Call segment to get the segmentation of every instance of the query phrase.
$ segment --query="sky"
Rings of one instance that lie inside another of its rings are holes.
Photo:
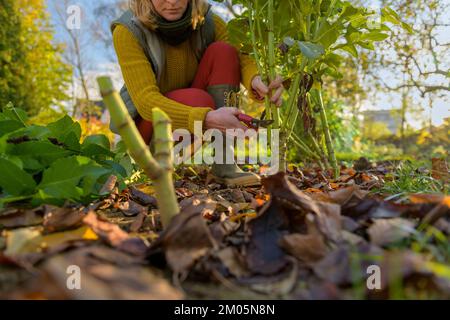
[[[89,62],[87,66],[88,71],[89,85],[91,89],[91,95],[98,99],[99,97],[96,89],[95,78],[99,75],[108,75],[112,77],[117,89],[123,84],[119,66],[118,65],[112,48],[106,48],[103,43],[94,40],[90,37],[92,25],[92,21],[96,19],[93,12],[95,6],[102,2],[109,3],[115,2],[112,0],[100,0],[96,1],[86,0],[67,0],[69,5],[78,5],[82,11],[81,25],[80,33],[85,40],[85,44],[83,47],[85,60]],[[398,95],[379,92],[373,95],[363,103],[363,110],[390,109],[396,106],[400,105],[400,99]],[[434,125],[439,125],[443,123],[444,119],[450,117],[450,96],[448,94],[442,98],[435,98],[432,113],[432,120]],[[64,43],[68,41],[68,37],[63,28],[60,19],[56,13],[55,5],[61,5],[62,0],[47,0],[47,4],[51,17],[51,21],[54,26],[55,32],[55,41]],[[428,109],[421,117],[415,119],[411,118],[408,119],[410,124],[415,127],[419,127],[429,115]],[[450,43],[450,27],[446,27],[438,34],[439,39],[446,43]],[[415,102],[424,103],[417,94],[410,98]],[[215,5],[215,11],[223,16],[226,11]],[[450,22],[450,0],[448,10],[445,14]],[[377,0],[372,0],[375,6],[377,4]],[[388,74],[382,76],[389,78]]]

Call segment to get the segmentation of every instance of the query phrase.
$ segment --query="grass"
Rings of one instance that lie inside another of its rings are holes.
[[[393,173],[387,175],[386,178],[391,179],[391,181],[387,181],[381,189],[376,191],[395,195],[401,194],[416,193],[442,193],[448,195],[449,186],[431,177],[431,170],[425,166],[424,168],[421,163],[414,163],[409,161],[401,162],[401,163]]]

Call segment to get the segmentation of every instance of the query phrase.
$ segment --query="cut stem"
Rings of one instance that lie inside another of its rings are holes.
[[[131,118],[122,99],[114,89],[110,77],[100,77],[97,79],[103,100],[111,115],[111,119],[118,130],[131,156],[144,171],[148,177],[154,181],[158,207],[163,225],[167,226],[173,217],[179,213],[179,208],[176,197],[172,179],[173,163],[173,146],[170,121],[168,117],[162,110],[156,108],[152,109],[155,132],[155,159],[152,155],[148,147],[143,140],[134,122]]]

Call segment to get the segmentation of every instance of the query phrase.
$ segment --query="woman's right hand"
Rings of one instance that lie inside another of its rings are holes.
[[[216,110],[208,112],[205,118],[204,122],[206,129],[217,129],[223,132],[226,132],[226,129],[241,129],[245,131],[249,128],[238,120],[237,116],[242,113],[239,109],[232,107],[223,107]]]

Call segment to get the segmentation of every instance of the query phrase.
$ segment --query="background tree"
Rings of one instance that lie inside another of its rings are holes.
[[[94,112],[94,106],[91,102],[91,97],[89,91],[87,72],[89,68],[89,59],[86,55],[87,49],[91,41],[89,33],[87,30],[88,25],[87,16],[82,13],[80,28],[69,28],[66,22],[68,17],[67,10],[72,3],[68,0],[59,1],[55,2],[54,9],[57,15],[59,24],[64,31],[67,37],[66,45],[64,49],[64,59],[67,64],[71,65],[74,71],[74,81],[81,87],[82,95],[82,99],[77,99],[77,93],[73,92],[74,103],[72,112],[72,116],[77,117],[79,113],[87,115],[89,120],[91,114]]]
[[[20,18],[15,8],[15,0],[0,0],[0,30],[0,109],[11,101],[17,106],[23,108],[26,104],[27,94],[24,86],[25,62],[26,57],[24,45],[20,40],[21,29],[22,29]]]
[[[112,62],[117,60],[115,53],[113,49],[113,43],[110,25],[113,20],[118,18],[121,14],[128,9],[128,0],[122,0],[106,1],[102,0],[97,3],[94,8],[93,13],[96,18],[92,21],[90,30],[94,39],[101,42],[104,46],[108,53],[108,57]]]
[[[396,26],[392,26],[392,36],[383,43],[379,43],[375,51],[370,53],[371,67],[368,71],[368,76],[372,84],[382,91],[399,96],[398,113],[402,123],[399,135],[404,139],[407,123],[407,116],[423,112],[425,105],[432,113],[436,99],[448,100],[450,88],[450,59],[447,53],[450,46],[448,41],[438,35],[443,33],[443,29],[450,26],[446,20],[445,16],[448,9],[448,0],[417,1],[407,0],[382,0],[381,4],[389,6],[405,21],[411,26],[410,32]],[[393,15],[391,19],[397,19]]]
[[[67,92],[71,76],[71,70],[70,66],[64,63],[62,57],[63,48],[62,45],[54,43],[54,31],[50,24],[49,16],[44,0],[15,0],[16,9],[21,18],[21,26],[20,39],[22,46],[25,51],[25,64],[26,72],[22,75],[23,83],[27,98],[26,102],[22,104],[17,103],[32,115],[36,114],[53,106],[62,106],[63,101],[67,100]]]

